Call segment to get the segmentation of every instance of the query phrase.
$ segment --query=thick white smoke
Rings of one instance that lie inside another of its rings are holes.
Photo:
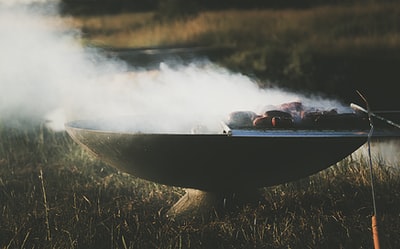
[[[21,0],[13,4],[0,0],[0,51],[0,119],[22,116],[51,121],[53,129],[63,129],[64,122],[76,119],[109,117],[114,116],[140,115],[146,125],[151,123],[153,128],[159,131],[177,131],[188,132],[187,128],[196,125],[203,125],[211,128],[232,111],[245,110],[257,111],[268,105],[276,105],[286,102],[300,99],[304,104],[317,107],[341,108],[338,102],[329,100],[309,99],[297,94],[284,92],[276,89],[261,89],[249,78],[240,74],[230,72],[211,63],[169,67],[167,64],[161,64],[159,70],[133,70],[123,62],[106,58],[95,50],[86,48],[79,42],[79,31],[70,28],[53,12],[47,14],[42,11],[34,10],[26,4],[27,0]]]

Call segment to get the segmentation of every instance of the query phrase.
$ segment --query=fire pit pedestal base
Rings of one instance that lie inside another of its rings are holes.
[[[259,190],[255,189],[231,192],[210,192],[194,189],[185,189],[186,193],[172,206],[166,214],[168,218],[175,220],[183,220],[197,218],[207,219],[209,217],[215,214],[219,214],[233,209],[241,205],[249,203],[258,203],[262,201],[263,197]]]

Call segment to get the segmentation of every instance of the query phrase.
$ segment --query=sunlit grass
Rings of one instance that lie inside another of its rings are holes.
[[[335,165],[313,176],[290,183],[262,189],[263,199],[260,203],[244,204],[218,214],[211,212],[208,217],[178,222],[166,219],[165,212],[184,194],[182,189],[153,183],[119,172],[90,156],[71,140],[65,132],[53,132],[43,125],[28,126],[16,128],[1,124],[0,135],[0,196],[1,206],[0,227],[0,248],[7,248],[285,248],[372,248],[370,224],[372,207],[368,160],[365,146],[349,157]],[[374,143],[372,147],[381,244],[385,248],[399,248],[400,219],[398,212],[400,197],[398,190],[400,186],[399,158],[391,152],[398,152],[399,142],[393,141],[389,143]],[[43,171],[43,183],[39,177]],[[50,222],[46,227],[46,216]],[[46,205],[49,209],[46,215]]]
[[[397,70],[400,60],[400,3],[373,3],[343,6],[326,6],[307,9],[265,10],[230,10],[201,12],[194,17],[161,22],[151,13],[139,13],[71,18],[75,26],[83,30],[82,41],[86,44],[104,47],[123,48],[172,47],[198,46],[214,48],[213,61],[230,70],[242,73],[260,79],[260,86],[275,85],[295,91],[321,93],[331,97],[342,98],[346,103],[352,100],[355,89],[363,90],[369,97],[371,105],[384,109],[392,106],[379,96],[384,95],[391,99],[396,97],[393,90],[388,94],[384,92],[400,82]],[[229,53],[218,55],[216,51],[226,49]],[[133,63],[140,64],[140,60]]]
[[[165,218],[165,213],[184,193],[183,189],[156,184],[119,172],[87,154],[63,132],[54,132],[42,124],[32,126],[30,122],[17,122],[12,124],[0,122],[0,248],[372,248],[370,221],[372,209],[369,169],[365,146],[349,157],[324,171],[305,179],[277,186],[262,189],[264,199],[259,203],[242,205],[221,214],[211,213],[204,219],[189,220],[182,223],[171,221]],[[342,7],[322,7],[306,10],[265,10],[204,12],[190,19],[160,22],[153,18],[153,13],[133,13],[113,15],[82,17],[64,17],[67,24],[82,30],[83,43],[114,47],[184,46],[189,45],[232,47],[237,49],[235,54],[230,57],[228,64],[245,64],[260,71],[267,70],[273,65],[287,63],[285,70],[276,73],[305,73],[300,60],[305,60],[310,51],[335,54],[342,53],[360,53],[371,50],[393,51],[400,48],[400,9],[398,3],[379,5],[372,4]],[[400,218],[398,210],[400,203],[400,159],[397,155],[400,146],[398,142],[374,143],[372,149],[382,248],[400,248]],[[284,55],[290,57],[290,61],[284,61]],[[43,171],[43,183],[39,177]],[[46,227],[46,216],[50,225]],[[46,205],[49,209],[46,215]]]
[[[238,48],[259,46],[263,47],[268,44],[275,43],[283,44],[288,47],[296,46],[300,43],[310,43],[318,46],[345,48],[362,44],[366,46],[392,46],[399,47],[400,19],[400,10],[398,2],[390,4],[369,4],[349,6],[321,7],[303,10],[252,10],[242,11],[230,10],[211,12],[202,12],[191,18],[172,20],[168,22],[161,22],[154,18],[153,13],[137,13],[97,16],[68,18],[68,23],[83,30],[84,37],[88,42],[100,45],[118,47],[138,47],[184,45],[223,46],[233,46]]]

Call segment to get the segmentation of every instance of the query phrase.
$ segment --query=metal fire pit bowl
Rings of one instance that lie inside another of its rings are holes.
[[[367,141],[368,131],[296,130],[226,130],[220,134],[153,134],[133,132],[127,129],[110,129],[118,120],[102,120],[101,126],[97,120],[90,120],[74,121],[66,124],[66,130],[73,139],[95,155],[117,169],[147,180],[163,184],[212,192],[233,192],[275,185],[303,178],[318,172],[338,162],[355,151]]]

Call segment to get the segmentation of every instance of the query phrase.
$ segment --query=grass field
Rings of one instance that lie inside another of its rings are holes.
[[[182,221],[173,221],[165,217],[166,212],[184,193],[183,189],[150,182],[119,172],[88,154],[64,132],[56,132],[46,127],[45,123],[28,120],[4,120],[0,116],[0,248],[217,248],[372,248],[371,216],[373,212],[368,161],[364,147],[351,156],[323,171],[308,178],[285,184],[261,189],[262,198],[259,202],[242,204],[220,212],[212,211],[202,216]],[[400,4],[394,2],[389,4],[374,4],[322,7],[303,10],[263,10],[203,12],[192,18],[160,23],[151,13],[128,13],[115,15],[63,17],[68,24],[82,30],[82,43],[86,45],[139,48],[153,46],[213,46],[231,48],[233,53],[217,62],[231,69],[259,77],[263,83],[276,81],[284,87],[332,92],[340,96],[346,95],[352,89],[367,90],[373,107],[380,102],[397,105],[398,93],[392,89],[399,81],[398,70],[400,63]],[[373,142],[373,158],[381,248],[400,248],[400,193],[399,141],[381,143]]]
[[[156,184],[121,173],[90,156],[71,140],[65,132],[54,132],[41,125],[13,128],[2,122],[0,130],[0,199],[2,204],[0,222],[0,248],[372,248],[372,240],[370,224],[372,208],[369,174],[365,148],[334,166],[306,179],[282,185],[262,189],[263,198],[260,202],[240,205],[220,213],[211,212],[201,217],[175,222],[167,219],[164,214],[184,193],[183,189]],[[381,247],[386,248],[399,248],[400,218],[398,211],[400,204],[400,176],[398,158],[394,160],[380,153],[377,147],[373,147],[374,163]],[[398,141],[395,147],[384,147],[398,151]]]
[[[361,90],[369,97],[371,104],[379,109],[393,108],[393,101],[396,97],[392,90],[400,81],[398,70],[400,66],[400,3],[374,3],[338,6],[325,6],[300,10],[231,10],[202,12],[191,18],[160,22],[153,13],[128,13],[113,15],[66,17],[67,23],[82,30],[83,43],[106,47],[116,47],[133,48],[173,46],[205,46],[231,49],[232,53],[216,60],[216,62],[230,69],[261,79],[260,86],[275,84],[279,86],[305,92],[317,92],[349,102],[356,98],[355,90]]]
[[[103,46],[118,47],[143,47],[180,45],[221,46],[231,46],[239,48],[253,48],[269,46],[274,43],[285,45],[288,50],[303,45],[307,45],[325,51],[327,47],[336,50],[345,50],[356,47],[399,47],[400,36],[399,19],[400,10],[398,2],[390,4],[368,4],[349,6],[324,7],[302,10],[229,10],[210,12],[201,12],[197,16],[187,19],[174,19],[168,22],[161,22],[155,19],[153,12],[143,13],[127,13],[112,15],[86,16],[75,17],[66,19],[70,24],[82,30],[85,39],[90,43]]]

